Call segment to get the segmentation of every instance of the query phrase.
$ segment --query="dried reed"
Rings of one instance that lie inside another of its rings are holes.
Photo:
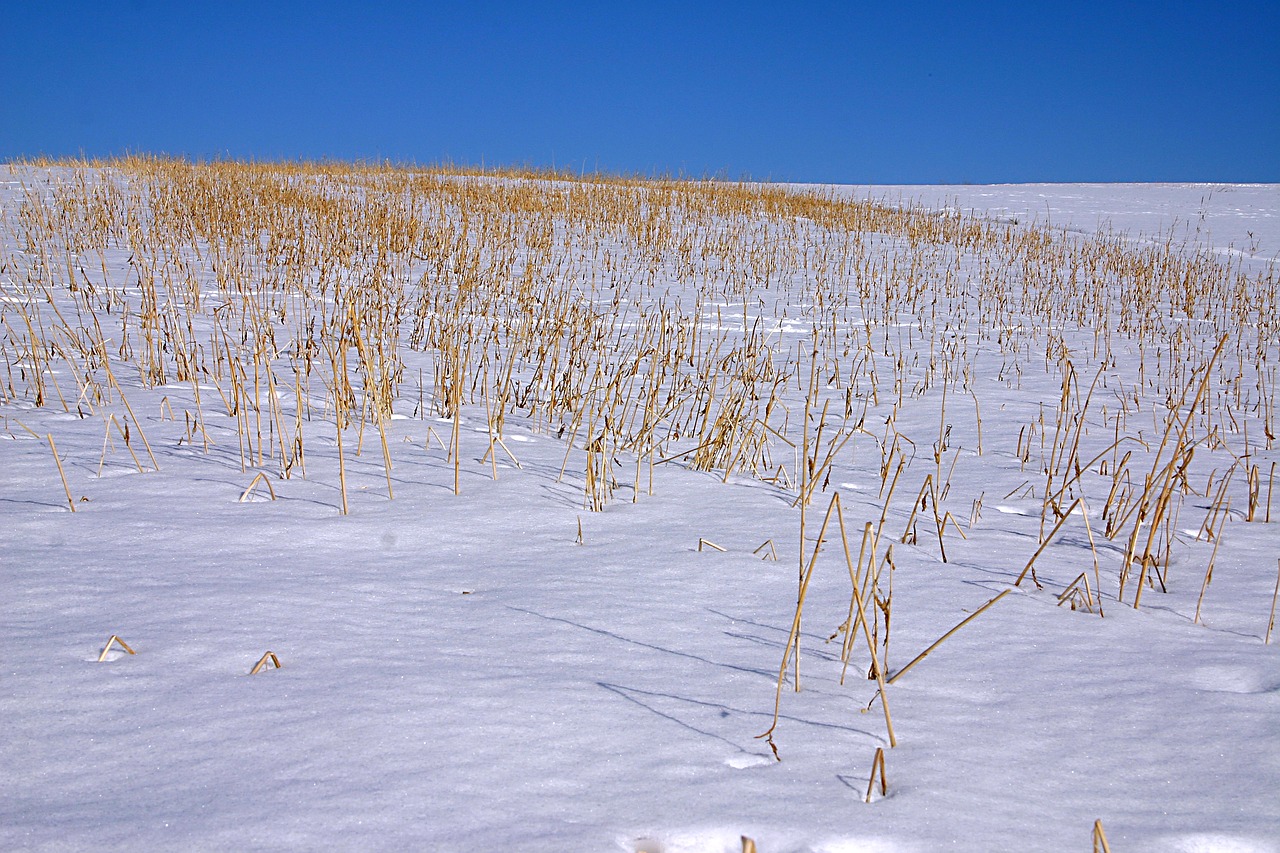
[[[130,655],[135,655],[136,653],[131,647],[115,634],[110,636],[96,662],[104,662],[113,645],[119,645],[124,651]]]
[[[251,670],[249,675],[255,675],[262,671],[269,663],[278,670],[281,666],[278,656],[273,652],[268,650],[257,662]]]

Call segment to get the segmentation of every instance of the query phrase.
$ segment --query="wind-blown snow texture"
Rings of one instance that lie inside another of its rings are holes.
[[[1280,851],[1280,643],[1263,644],[1280,547],[1280,500],[1271,523],[1245,523],[1237,495],[1198,625],[1191,623],[1212,544],[1194,537],[1210,499],[1188,498],[1166,594],[1149,588],[1139,610],[1116,600],[1116,559],[1125,542],[1101,540],[1105,618],[1055,605],[1058,592],[1093,561],[1083,526],[1070,522],[1037,564],[1043,592],[1024,583],[887,690],[899,745],[891,750],[864,654],[842,686],[836,632],[849,601],[847,570],[832,545],[818,562],[803,621],[801,692],[783,691],[775,760],[763,739],[796,600],[798,520],[794,491],[741,474],[694,472],[679,459],[655,468],[653,496],[623,488],[599,514],[583,509],[581,441],[561,479],[567,441],[509,413],[503,435],[520,468],[501,452],[493,480],[484,405],[463,410],[461,495],[453,495],[453,468],[427,429],[447,439],[451,424],[398,399],[388,430],[395,498],[389,501],[376,433],[356,456],[354,431],[345,446],[351,514],[342,517],[333,430],[308,434],[306,479],[272,480],[278,500],[239,500],[250,480],[236,459],[235,418],[204,400],[214,452],[183,440],[191,383],[148,389],[120,374],[161,469],[140,474],[115,433],[102,470],[104,419],[16,398],[0,406],[0,767],[0,848],[63,850],[739,850],[741,834],[774,851],[1088,850],[1093,822],[1101,818],[1113,851]],[[891,672],[1013,581],[1038,545],[1042,500],[1015,492],[1035,475],[1003,441],[1061,393],[1040,349],[1016,389],[992,375],[978,376],[987,447],[978,457],[967,394],[952,401],[959,454],[947,503],[970,538],[948,533],[945,565],[930,534],[895,548]],[[1088,233],[1106,227],[1136,242],[1167,234],[1259,271],[1280,251],[1280,189],[1274,186],[1047,186],[848,188],[839,191]],[[837,489],[855,534],[880,514],[880,453],[874,436],[857,437],[810,508],[809,535]],[[19,167],[0,172],[8,271],[0,281],[12,299],[19,255],[15,212],[23,191],[60,175]],[[885,747],[889,796],[863,803],[875,748]],[[928,464],[898,494],[885,530],[897,537]],[[937,405],[902,417],[900,432],[937,436]],[[53,434],[78,511],[69,512],[45,434]],[[1278,454],[1253,435],[1263,479]],[[246,675],[268,648],[284,667]],[[138,652],[98,654],[113,633]],[[767,538],[777,544],[777,563],[751,553]],[[872,409],[868,431],[883,434],[885,413]],[[971,528],[971,501],[986,496]]]

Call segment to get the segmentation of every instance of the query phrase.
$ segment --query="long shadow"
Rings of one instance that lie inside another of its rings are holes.
[[[633,694],[638,694],[642,696],[654,696],[701,705],[707,704],[665,694],[656,694],[625,687],[604,682],[597,682],[597,685],[611,692],[625,700],[699,735],[719,741],[742,753],[749,753],[746,748],[721,735],[701,729],[647,703]],[[718,705],[725,715],[730,713],[728,709]]]
[[[724,631],[725,635],[729,637],[765,647],[779,652],[785,644],[748,634],[730,631]],[[837,663],[841,661],[840,656],[824,649],[823,646],[829,645],[826,641],[826,637],[814,642],[822,645],[805,647],[804,654],[808,657],[816,657],[821,660]]]
[[[725,632],[730,636],[751,640],[759,644],[770,645],[780,649],[790,633],[790,626],[785,628],[760,622],[744,617],[731,615],[713,608],[706,608],[708,612],[733,622],[749,625],[782,635],[783,642],[773,643],[761,637],[752,638],[748,635],[742,635]],[[822,645],[827,644],[827,635],[810,632],[801,631],[801,637],[813,644]]]
[[[542,483],[540,488],[548,497],[553,502],[570,509],[582,509],[582,502],[573,495],[562,488],[556,488],[561,484],[553,483]]]
[[[860,794],[864,794],[866,790],[862,787],[861,780],[845,774],[836,774],[836,779],[848,788]]]
[[[802,637],[810,638],[811,642],[805,654],[828,663],[838,664],[842,660],[839,654],[827,650],[835,642],[822,635],[802,633]],[[775,641],[764,637],[755,636],[726,629],[724,635],[778,651],[784,647],[784,640]],[[743,617],[735,617],[713,608],[707,608],[708,612],[729,620],[755,626],[781,634],[788,634],[789,632],[775,626],[768,625]],[[842,681],[833,680],[825,683],[839,686],[838,690],[829,690],[814,686],[812,681],[807,689],[823,696],[843,696],[845,688]],[[776,679],[778,675],[771,673],[770,677]]]
[[[0,498],[0,503],[7,503],[43,507],[55,510],[61,510],[66,508],[62,504],[52,503],[44,501],[31,499]]]
[[[670,694],[644,690],[603,682],[596,682],[599,686],[657,715],[693,732],[721,741],[745,753],[750,751],[719,734],[706,731],[648,703],[642,698],[671,700],[718,713],[723,717],[738,715],[760,718],[764,722],[772,721],[773,715],[771,710],[744,710],[720,703],[703,701]],[[887,742],[885,739],[871,732],[852,726],[817,721],[784,714],[779,714],[779,720],[792,722],[818,728],[863,735],[877,742]]]
[[[671,655],[698,661],[713,666],[760,676],[774,681],[776,676],[766,671],[717,661],[691,653],[671,649],[650,643],[625,637],[610,631],[585,625],[562,617],[546,615],[529,609],[511,605],[506,605],[509,609],[535,616],[550,621],[560,622],[601,636]]]
[[[313,504],[326,509],[336,509],[340,510],[340,506],[313,498],[284,494],[280,494],[275,500],[283,504],[292,502]],[[192,482],[217,484],[231,487],[233,492],[244,492],[245,483],[229,479],[223,479],[204,476],[192,477]],[[334,492],[338,492],[338,488],[313,479],[306,482],[313,487],[329,489]],[[270,500],[262,500],[250,502],[270,502]],[[229,503],[239,503],[236,499]]]
[[[1143,609],[1167,613],[1189,624],[1193,624],[1193,616],[1177,611],[1170,605],[1148,603],[1148,599],[1143,599]],[[1264,638],[1261,633],[1250,633],[1238,629],[1215,627],[1207,625],[1201,625],[1203,629],[1222,634],[1230,635],[1254,641]]]

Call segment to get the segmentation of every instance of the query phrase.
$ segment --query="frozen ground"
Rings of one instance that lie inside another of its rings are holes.
[[[846,616],[850,584],[837,537],[818,559],[802,622],[800,693],[785,685],[775,737],[780,762],[763,739],[796,603],[799,520],[795,491],[745,475],[694,471],[680,458],[654,468],[653,495],[626,477],[602,513],[584,509],[581,441],[565,464],[568,439],[508,413],[504,452],[491,467],[484,403],[462,410],[460,495],[442,446],[452,424],[402,397],[387,428],[395,499],[390,501],[377,436],[345,437],[350,515],[342,516],[333,429],[308,434],[306,472],[240,499],[251,479],[236,451],[238,421],[205,399],[210,451],[190,439],[191,382],[146,389],[121,371],[121,380],[158,462],[155,471],[135,438],[140,467],[104,419],[18,397],[0,405],[0,767],[0,848],[8,850],[357,850],[736,851],[747,834],[763,853],[780,851],[1089,850],[1094,820],[1102,820],[1113,851],[1280,851],[1280,643],[1263,644],[1280,550],[1280,499],[1272,523],[1243,521],[1240,478],[1199,625],[1192,622],[1212,544],[1195,535],[1211,499],[1188,496],[1164,593],[1149,587],[1139,610],[1116,600],[1119,539],[1101,541],[1105,617],[1056,605],[1058,592],[1094,563],[1083,526],[1070,521],[1036,564],[1043,591],[1024,582],[886,690],[898,745],[891,748],[863,646],[842,686],[837,629]],[[1061,379],[1043,368],[1043,346],[1016,388],[990,374],[975,377],[987,447],[982,456],[958,402],[950,508],[969,538],[947,533],[947,563],[923,527],[916,544],[895,544],[890,673],[1015,580],[1039,544],[1042,497],[1019,490],[1035,473],[1017,459],[1013,438],[1041,404],[1056,404]],[[1194,247],[1250,249],[1233,261],[1261,271],[1280,246],[1280,187],[1052,186],[869,188],[873,194],[1088,230],[1105,225],[1133,239],[1189,227]],[[808,511],[809,538],[837,490],[856,546],[863,524],[881,516],[881,410],[851,442]],[[885,534],[897,541],[925,472],[939,409],[904,410],[897,431],[917,436],[921,460],[891,505]],[[19,182],[38,183],[42,173],[14,170],[0,184],[7,215],[5,295],[17,299]],[[885,748],[888,795],[863,802],[876,747]],[[70,513],[46,435],[54,436],[77,512]],[[137,653],[98,655],[114,633]],[[1280,459],[1253,431],[1258,466]],[[247,675],[268,648],[283,667]],[[1162,424],[1143,408],[1148,441]],[[771,539],[779,561],[752,555]]]

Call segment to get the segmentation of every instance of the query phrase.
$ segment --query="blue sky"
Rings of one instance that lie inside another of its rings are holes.
[[[35,154],[100,156],[135,151],[194,157],[388,159],[395,161],[552,165],[577,169],[841,182],[1196,181],[1280,181],[1280,2],[1046,3],[341,3],[17,2],[5,4],[0,45],[0,160]]]

